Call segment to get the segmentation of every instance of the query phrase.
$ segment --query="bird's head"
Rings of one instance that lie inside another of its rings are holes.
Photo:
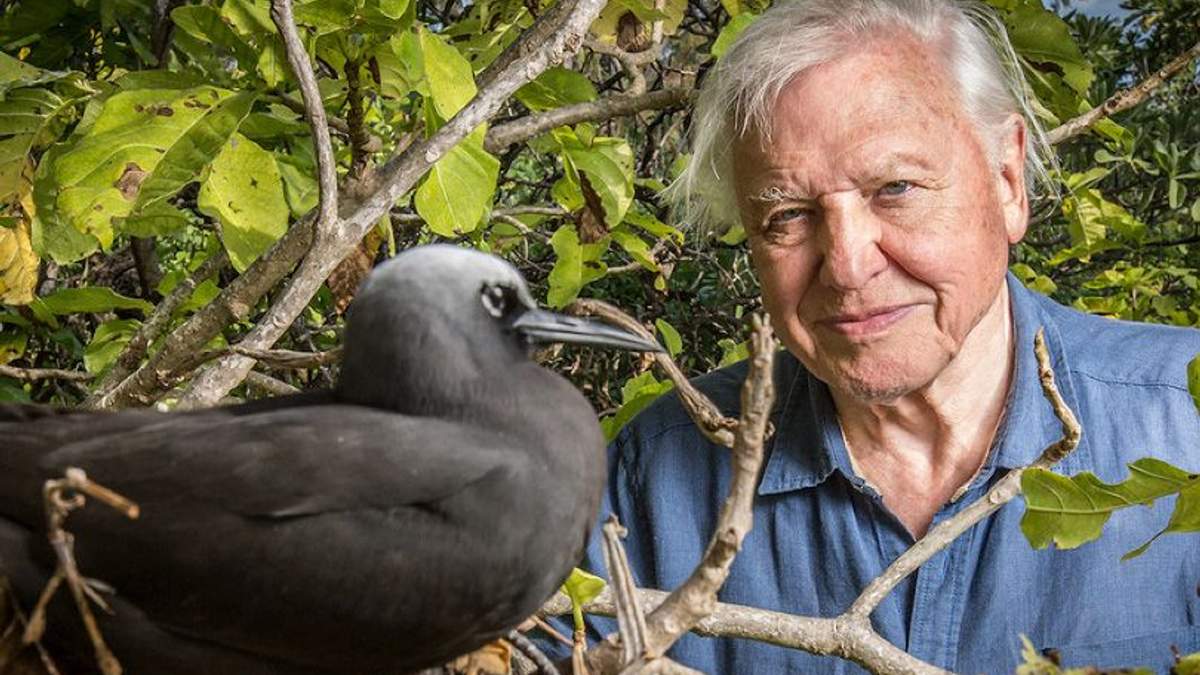
[[[505,370],[518,361],[527,360],[533,348],[548,343],[567,343],[637,351],[662,351],[657,344],[607,324],[539,309],[519,271],[499,257],[451,245],[431,245],[412,248],[377,266],[361,287],[350,309],[340,390],[352,396],[387,373],[402,373],[403,378],[429,386],[428,378],[452,383]],[[378,392],[362,392],[367,398],[378,399]]]

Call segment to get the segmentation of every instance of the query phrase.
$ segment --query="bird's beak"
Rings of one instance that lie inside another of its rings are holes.
[[[597,321],[569,316],[538,309],[528,309],[512,323],[511,327],[531,343],[565,343],[614,348],[632,351],[664,352],[660,345],[628,331]]]

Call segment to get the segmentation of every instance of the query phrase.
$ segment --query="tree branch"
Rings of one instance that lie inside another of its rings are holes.
[[[86,382],[94,379],[94,375],[89,372],[50,368],[23,368],[6,365],[0,365],[0,376],[26,382],[32,382],[47,379],[60,380],[74,382]]]
[[[673,383],[682,403],[699,428],[710,441],[726,447],[733,447],[735,440],[734,434],[739,422],[723,415],[709,399],[696,389],[667,352],[653,354],[655,361]],[[648,340],[655,340],[654,335],[633,318],[608,303],[593,299],[578,299],[566,308],[567,313],[579,315],[592,315],[639,335]]]
[[[687,580],[672,592],[646,618],[644,655],[648,660],[660,657],[684,634],[716,609],[717,593],[724,583],[743,540],[753,526],[753,501],[764,456],[765,440],[774,399],[773,364],[778,345],[762,315],[753,315],[752,322],[750,367],[741,391],[742,409],[732,443],[734,469],[730,488],[705,554]],[[619,646],[609,640],[587,652],[588,668],[603,673],[616,673],[628,664]]]
[[[398,199],[415,185],[434,163],[477,127],[491,117],[516,90],[579,46],[583,34],[604,4],[603,0],[561,0],[552,9],[541,16],[504,54],[519,52],[526,55],[521,61],[507,59],[503,53],[497,62],[509,62],[504,68],[491,67],[479,77],[486,85],[480,87],[475,97],[428,140],[408,146],[379,171],[379,188],[363,201],[356,210],[324,236],[318,226],[314,245],[276,302],[240,344],[257,350],[270,347],[302,311],[327,277],[379,218],[387,214]],[[182,407],[209,406],[239,383],[252,366],[254,360],[238,355],[230,355],[210,364],[194,379],[178,403]],[[534,38],[548,34],[549,38],[535,43]],[[315,132],[327,134],[327,130],[320,126]]]
[[[876,662],[887,665],[884,672],[929,675],[948,675],[943,671],[929,666],[873,633],[863,633],[839,619],[801,616],[736,604],[717,602],[710,615],[703,618],[692,628],[692,632],[702,636],[747,639],[811,653],[849,657],[846,643],[860,643],[874,654]],[[616,616],[616,603],[611,589],[606,588],[600,595],[583,606],[584,613],[612,617]],[[638,589],[634,592],[643,611],[650,612],[669,596],[665,591]],[[560,591],[539,610],[544,615],[566,615],[572,612],[571,601]]]
[[[1057,144],[1084,132],[1101,119],[1109,117],[1139,104],[1148,98],[1159,87],[1193,60],[1200,57],[1200,41],[1172,60],[1162,68],[1134,86],[1118,91],[1098,106],[1064,123],[1047,133],[1047,140],[1052,144]]]
[[[333,153],[326,114],[314,72],[295,25],[291,0],[272,0],[270,15],[283,40],[290,66],[299,83],[306,118],[312,131],[316,154],[319,194],[318,213],[316,223],[316,239],[318,244],[326,235],[326,231],[335,226],[337,218],[337,189],[336,162]]]
[[[639,95],[619,94],[603,97],[595,101],[569,105],[535,114],[496,126],[488,131],[485,142],[485,148],[494,155],[500,153],[513,144],[521,143],[560,126],[589,121],[602,121],[616,117],[635,114],[641,111],[668,108],[688,102],[695,93],[692,86],[678,86],[665,89],[647,92]]]
[[[159,302],[150,316],[141,326],[127,344],[92,394],[83,402],[82,407],[95,408],[109,407],[102,404],[116,386],[128,376],[142,359],[150,345],[161,336],[168,327],[175,311],[190,298],[196,287],[205,280],[219,273],[228,262],[227,254],[222,250],[215,253],[206,260],[188,277],[180,281],[164,299]]]

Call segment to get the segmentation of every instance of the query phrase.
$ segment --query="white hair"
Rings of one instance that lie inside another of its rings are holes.
[[[782,89],[805,69],[837,59],[872,35],[895,29],[906,30],[942,58],[964,110],[993,159],[1012,113],[1021,114],[1026,124],[1025,184],[1030,200],[1059,194],[1052,174],[1058,163],[1033,109],[1019,62],[1001,22],[988,7],[970,0],[783,0],[748,27],[707,75],[699,94],[692,118],[692,157],[687,167],[663,194],[674,210],[676,219],[708,231],[722,231],[740,222],[733,186],[732,147],[752,130],[769,143],[772,113]]]

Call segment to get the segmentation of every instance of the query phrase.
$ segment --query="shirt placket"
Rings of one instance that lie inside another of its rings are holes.
[[[908,652],[918,658],[953,671],[957,658],[957,642],[963,619],[966,577],[966,558],[969,554],[974,533],[974,527],[962,535],[920,567],[915,576],[915,586],[909,624]],[[979,490],[972,490],[963,498],[944,507],[935,516],[930,528],[951,517],[979,496]]]

